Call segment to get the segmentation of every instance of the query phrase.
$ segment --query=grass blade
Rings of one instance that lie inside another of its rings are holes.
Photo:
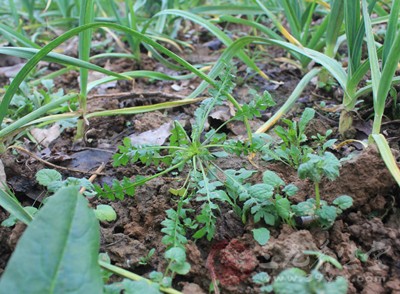
[[[306,86],[310,83],[311,79],[319,73],[321,69],[315,68],[308,73],[303,77],[284,104],[278,109],[270,119],[257,129],[255,133],[263,133],[267,131],[284,115],[292,108],[295,102],[299,97],[303,91]]]
[[[29,224],[32,220],[33,219],[32,215],[28,213],[16,199],[16,198],[12,196],[8,193],[6,192],[2,189],[0,189],[0,206],[16,217],[21,221],[26,224]]]
[[[124,75],[113,72],[91,63],[82,61],[76,58],[61,54],[52,52],[45,56],[41,60],[49,62],[56,63],[69,66],[80,67],[95,71],[100,72],[107,75],[113,76],[119,79],[129,79],[129,77]],[[39,53],[40,51],[39,49],[18,47],[0,47],[0,53],[2,54],[19,57],[21,58],[28,59],[32,58],[34,55]]]
[[[153,18],[161,16],[165,14],[167,15],[169,14],[179,16],[190,20],[204,27],[217,37],[221,42],[227,46],[231,45],[233,42],[228,36],[217,27],[210,22],[190,12],[173,9],[170,9],[159,12]],[[251,68],[254,70],[264,78],[268,80],[269,79],[257,66],[254,61],[249,58],[244,52],[239,52],[238,57]]]
[[[382,158],[390,172],[400,187],[400,171],[395,158],[394,158],[389,146],[385,138],[382,134],[372,134],[372,136],[375,141],[377,145]]]

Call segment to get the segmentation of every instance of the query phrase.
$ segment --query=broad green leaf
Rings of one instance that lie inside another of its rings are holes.
[[[316,210],[316,215],[320,216],[319,217],[319,221],[322,227],[324,228],[328,228],[332,225],[335,220],[337,216],[337,211],[335,207],[333,206],[323,205],[320,209]]]
[[[250,186],[248,189],[248,193],[249,193],[251,197],[257,198],[259,200],[265,200],[271,198],[273,194],[273,186],[266,184],[257,184]]]
[[[274,172],[269,170],[266,170],[263,174],[263,182],[276,188],[277,187],[285,185],[284,181]]]
[[[334,281],[325,283],[325,286],[324,293],[331,294],[344,294],[348,293],[348,282],[346,279],[346,278],[339,276]]]
[[[58,171],[51,169],[42,169],[36,173],[36,179],[40,185],[42,185],[46,187],[50,185],[50,184],[54,182],[58,182],[62,180],[62,176]]]
[[[98,255],[100,239],[99,232],[99,225],[85,198],[78,193],[78,187],[68,187],[60,190],[46,202],[45,206],[38,212],[35,218],[29,225],[19,242],[0,281],[0,294],[19,293],[102,293],[103,287],[102,279],[98,262]]]
[[[291,204],[287,198],[281,198],[277,200],[276,201],[276,206],[277,212],[280,217],[285,220],[289,219],[291,210],[290,211]]]
[[[182,263],[186,261],[186,254],[184,250],[180,247],[173,247],[171,248],[165,252],[165,258],[175,261],[179,263]]]
[[[300,134],[303,134],[309,122],[314,118],[315,114],[315,110],[311,108],[306,108],[303,113],[301,117],[298,125]]]
[[[353,201],[352,197],[345,195],[343,195],[337,198],[333,201],[333,204],[337,206],[341,209],[344,210],[349,208],[353,205]]]
[[[289,197],[293,196],[297,193],[298,189],[294,184],[288,184],[287,187],[286,185],[282,191],[283,192]]]
[[[117,219],[117,215],[114,209],[109,205],[97,205],[95,210],[94,211],[96,218],[101,221],[113,221]]]
[[[252,230],[254,239],[261,245],[263,246],[266,245],[270,238],[270,231],[266,228],[257,228],[259,229],[254,229]]]

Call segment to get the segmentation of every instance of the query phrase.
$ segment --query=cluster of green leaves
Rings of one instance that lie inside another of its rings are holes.
[[[93,184],[89,180],[85,178],[80,178],[70,177],[65,180],[62,180],[62,175],[58,171],[51,169],[41,169],[36,174],[36,179],[39,184],[46,187],[48,191],[54,193],[60,189],[64,187],[76,186],[83,187],[86,189],[84,193],[85,197],[92,197],[96,195]]]
[[[330,180],[335,180],[339,175],[340,162],[331,152],[326,152],[322,155],[308,154],[308,161],[299,165],[298,174],[301,179],[309,179],[314,183],[315,191],[315,199],[308,199],[307,201],[297,204],[293,209],[298,216],[316,216],[319,224],[325,228],[329,228],[333,223],[338,215],[342,214],[342,211],[351,207],[353,202],[352,197],[345,195],[340,196],[333,201],[334,206],[328,205],[325,201],[321,201],[319,187],[320,183],[324,176]]]
[[[290,268],[283,271],[276,277],[272,283],[269,275],[265,272],[260,272],[252,277],[253,282],[258,286],[261,293],[269,293],[273,292],[277,294],[293,293],[294,292],[302,294],[333,293],[346,294],[348,287],[348,283],[346,279],[342,277],[338,277],[332,281],[328,281],[319,270],[322,265],[326,262],[330,263],[339,269],[343,268],[337,260],[327,255],[318,252],[310,251],[306,251],[305,254],[316,255],[318,256],[319,260],[317,264],[311,271],[309,275],[304,271],[298,268]]]
[[[263,183],[253,185],[247,184],[243,185],[241,190],[237,191],[239,198],[243,203],[242,219],[245,223],[249,210],[256,223],[262,220],[268,225],[275,226],[280,223],[281,220],[287,223],[292,224],[291,218],[292,214],[290,211],[290,202],[288,198],[294,195],[297,191],[297,187],[292,184],[285,185],[284,181],[273,171],[268,170],[263,173]],[[243,181],[239,176],[236,181]]]
[[[60,98],[65,95],[62,89],[57,90],[55,89],[53,80],[42,80],[41,83],[43,87],[39,88],[35,86],[30,85],[25,82],[20,85],[19,89],[19,93],[15,95],[9,106],[8,113],[8,117],[14,120],[18,119],[47,104],[56,99]],[[52,113],[64,112],[69,109],[66,103],[57,109],[52,110]]]
[[[277,143],[271,139],[269,143],[263,148],[264,158],[266,160],[279,160],[297,169],[303,163],[308,160],[308,155],[315,151],[312,148],[305,133],[308,124],[315,117],[315,110],[310,108],[306,108],[298,122],[285,119],[282,120],[287,127],[280,126],[276,126],[274,130],[275,132],[282,141]],[[322,152],[332,146],[336,141],[334,138],[325,142],[320,146],[318,151]],[[327,139],[331,132],[331,130],[324,135],[319,134],[312,138],[317,144]]]
[[[95,187],[89,180],[85,178],[81,178],[69,177],[62,181],[62,176],[58,171],[50,169],[41,169],[36,174],[36,179],[38,183],[47,188],[48,192],[55,193],[59,190],[65,187],[73,187],[77,186],[83,188],[84,188],[83,195],[89,198],[96,196]],[[97,218],[101,221],[114,221],[117,217],[115,210],[109,205],[104,205],[100,204],[93,210]],[[44,200],[47,201],[47,199]]]
[[[236,199],[231,198],[224,190],[226,186],[223,179],[217,177],[219,167],[215,165],[214,161],[217,157],[226,156],[230,153],[239,154],[248,154],[249,150],[261,147],[260,140],[254,140],[255,144],[251,141],[229,140],[220,130],[223,126],[233,120],[242,120],[260,116],[260,111],[265,109],[273,103],[271,97],[268,93],[262,96],[254,95],[257,99],[241,107],[246,111],[238,111],[237,115],[228,120],[217,129],[204,130],[209,114],[215,106],[223,103],[235,86],[233,81],[234,75],[229,67],[216,84],[218,90],[210,89],[210,93],[214,96],[203,101],[196,111],[191,134],[189,135],[180,123],[175,120],[168,146],[136,146],[132,144],[129,138],[124,139],[123,145],[119,147],[118,153],[113,156],[115,166],[127,165],[135,163],[161,165],[166,166],[165,170],[146,178],[136,178],[134,182],[126,178],[122,181],[114,181],[112,186],[105,185],[103,189],[95,187],[100,196],[112,199],[124,197],[125,192],[130,188],[128,195],[134,195],[134,188],[156,177],[161,176],[176,169],[181,170],[186,166],[189,170],[189,179],[188,186],[193,193],[186,201],[193,199],[202,203],[200,213],[195,219],[198,226],[194,238],[200,238],[206,235],[210,241],[215,233],[216,218],[219,207],[218,202],[230,203],[237,209]],[[181,206],[180,211],[169,212],[168,216],[173,218],[176,224],[177,217],[183,221],[186,217],[186,212]],[[194,229],[194,224],[190,224],[191,228]]]

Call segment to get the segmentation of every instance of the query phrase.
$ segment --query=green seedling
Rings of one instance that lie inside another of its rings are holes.
[[[208,116],[213,107],[222,103],[228,97],[223,93],[228,93],[233,90],[232,73],[228,69],[226,74],[222,76],[219,85],[219,90],[209,90],[214,98],[205,100],[195,112],[195,117],[190,136],[181,124],[176,121],[172,130],[168,146],[137,146],[132,144],[129,138],[124,139],[123,146],[119,146],[119,152],[113,156],[114,166],[120,166],[138,162],[147,165],[153,164],[167,166],[164,170],[149,177],[138,177],[133,181],[127,178],[120,181],[114,180],[112,186],[106,185],[102,188],[97,187],[96,191],[102,196],[111,199],[123,199],[125,195],[133,196],[136,187],[145,183],[150,180],[176,170],[181,171],[185,168],[189,168],[188,176],[181,191],[185,194],[184,198],[202,203],[202,210],[195,220],[198,227],[193,238],[200,238],[206,235],[209,240],[215,235],[216,214],[219,210],[218,202],[228,203],[238,212],[237,197],[231,197],[224,190],[235,177],[231,171],[224,172],[215,162],[216,157],[226,156],[230,153],[238,155],[250,153],[261,147],[261,140],[257,136],[254,141],[228,140],[226,134],[219,132],[226,124],[234,120],[244,121],[261,115],[259,112],[273,104],[270,96],[267,92],[262,96],[256,95],[253,101],[240,107],[235,116],[225,122],[220,126],[207,132],[204,131]],[[180,218],[183,212],[176,213]],[[186,195],[187,191],[194,191]]]
[[[142,265],[147,265],[153,256],[155,252],[155,248],[152,248],[148,253],[146,256],[140,258],[139,260],[139,264]]]
[[[301,179],[310,179],[314,184],[315,199],[309,199],[296,205],[292,206],[292,208],[296,215],[301,217],[308,216],[313,220],[317,219],[322,227],[327,228],[331,226],[335,220],[338,214],[342,214],[342,211],[352,206],[352,200],[351,196],[343,195],[337,198],[333,202],[333,206],[328,205],[326,202],[321,200],[320,191],[320,184],[324,176],[330,180],[335,180],[339,175],[340,162],[331,152],[326,152],[322,155],[308,154],[308,161],[300,165],[298,170],[298,174]]]
[[[275,226],[282,220],[284,222],[293,225],[292,218],[293,214],[291,211],[291,205],[289,198],[297,193],[298,189],[295,185],[291,184],[286,185],[284,181],[274,172],[268,170],[263,173],[263,183],[249,186],[246,193],[240,193],[240,200],[244,202],[243,206],[242,219],[245,223],[248,210],[253,216],[254,220],[256,223],[262,220],[268,225]]]
[[[252,277],[253,282],[258,286],[261,293],[270,293],[272,292],[277,294],[294,293],[292,292],[301,293],[308,293],[312,294],[325,293],[336,293],[343,294],[347,293],[348,283],[346,279],[342,277],[338,277],[332,281],[328,281],[320,271],[320,269],[325,262],[329,263],[342,270],[341,264],[335,259],[319,252],[311,251],[305,251],[304,254],[314,255],[318,256],[318,262],[316,265],[311,271],[309,275],[301,269],[297,268],[292,268],[282,271],[275,279],[271,284],[271,278],[266,272],[260,272]]]
[[[306,143],[308,139],[305,133],[306,128],[309,122],[314,118],[315,110],[310,108],[306,108],[298,122],[285,119],[282,120],[286,127],[278,126],[275,128],[275,132],[283,142],[274,146],[273,142],[266,145],[263,151],[267,156],[262,157],[267,160],[272,159],[281,161],[297,169],[301,164],[307,160],[307,155],[313,151]]]
[[[61,188],[78,186],[85,189],[82,193],[86,198],[91,198],[98,194],[94,190],[94,186],[89,180],[85,178],[81,178],[69,177],[65,180],[62,180],[62,175],[58,171],[50,169],[41,169],[36,174],[36,179],[38,183],[47,188],[48,192],[54,193],[61,189]],[[110,222],[111,221],[115,221],[117,217],[115,210],[109,205],[97,205],[95,209],[93,210],[95,215],[98,220]]]

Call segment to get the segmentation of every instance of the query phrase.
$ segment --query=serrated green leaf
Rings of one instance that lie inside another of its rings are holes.
[[[352,197],[345,195],[341,195],[343,196],[340,196],[333,201],[333,204],[337,206],[341,209],[344,210],[349,208],[353,205],[353,201]]]
[[[165,252],[165,258],[169,259],[178,263],[182,263],[186,261],[186,254],[184,250],[180,247],[173,247],[171,248]]]
[[[298,216],[311,216],[315,214],[315,210],[316,208],[314,199],[308,199],[307,201],[301,202],[296,205],[292,205],[292,209],[294,213]]]
[[[103,287],[102,278],[98,261],[98,254],[100,241],[99,230],[99,225],[92,210],[88,206],[88,202],[78,191],[79,187],[68,187],[60,190],[49,199],[30,224],[21,238],[14,252],[0,281],[0,294],[15,293],[102,293]],[[20,283],[25,280],[29,277],[29,283]]]
[[[94,209],[94,213],[95,213],[97,219],[101,221],[114,221],[117,219],[117,215],[114,209],[109,205],[97,205],[96,209]]]
[[[298,191],[298,187],[293,184],[288,184],[287,187],[286,185],[282,191],[283,192],[289,197],[294,196]]]
[[[287,198],[281,198],[276,200],[276,209],[278,214],[282,219],[286,220],[290,218],[291,208],[291,204]]]
[[[337,212],[335,207],[334,206],[330,206],[324,205],[326,206],[322,206],[319,210],[316,211],[316,215],[320,216],[319,217],[319,221],[323,228],[329,228],[334,222],[337,216]]]
[[[253,229],[252,231],[254,239],[261,245],[263,246],[266,245],[270,238],[270,231],[266,228],[260,228],[256,229]]]
[[[303,134],[309,122],[314,118],[315,114],[315,110],[311,108],[306,108],[303,113],[300,119],[298,126],[299,130],[299,134]]]
[[[269,170],[266,170],[263,174],[263,182],[276,188],[277,187],[279,187],[285,185],[284,181],[274,172]]]
[[[272,197],[273,195],[274,187],[268,184],[256,184],[254,185],[253,185],[248,188],[248,192],[251,196],[251,197],[255,198],[260,201],[266,200]]]
[[[270,282],[271,278],[268,274],[269,273],[264,272],[260,272],[252,276],[252,281],[256,284],[262,285]]]
[[[58,182],[62,180],[62,176],[58,171],[51,169],[42,169],[36,173],[36,179],[38,182],[40,184],[46,187],[50,185],[50,184],[54,182]]]

